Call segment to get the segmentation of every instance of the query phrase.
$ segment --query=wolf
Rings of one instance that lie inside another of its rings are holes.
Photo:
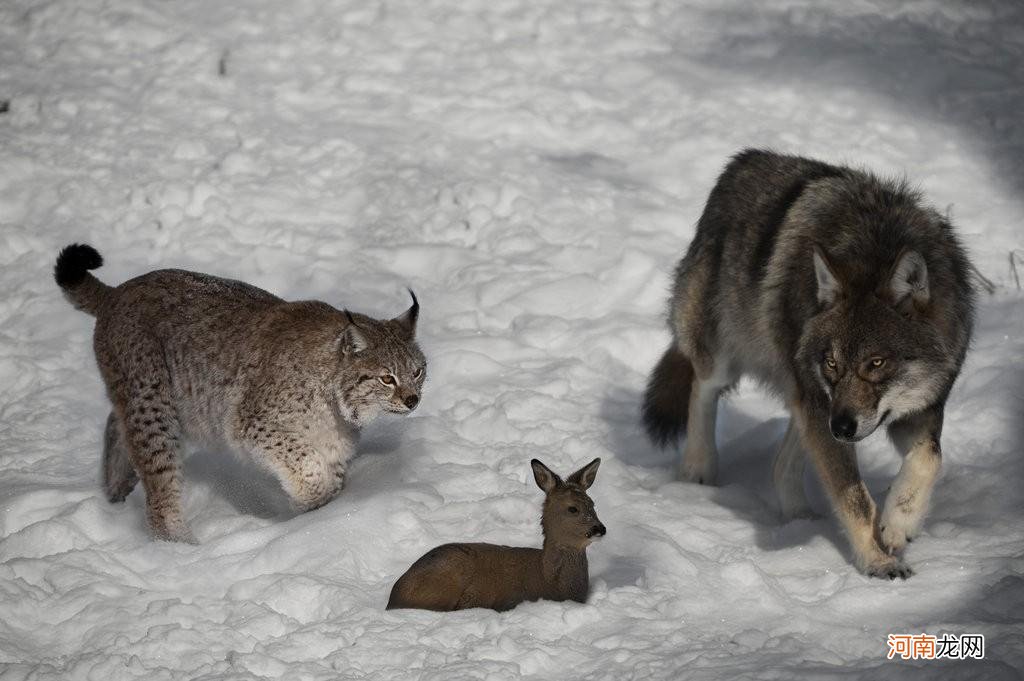
[[[868,172],[770,151],[749,149],[734,156],[711,191],[691,244],[677,267],[668,316],[673,341],[650,374],[641,414],[651,441],[664,447],[686,433],[678,476],[686,480],[714,485],[718,469],[714,436],[718,398],[744,374],[755,378],[784,399],[792,418],[772,468],[781,512],[788,517],[810,514],[802,479],[808,455],[848,536],[857,568],[869,576],[907,579],[913,572],[903,559],[905,546],[920,531],[941,463],[940,439],[945,402],[963,363],[972,334],[975,294],[969,276],[970,262],[948,219],[927,205],[905,180],[882,179]],[[904,459],[880,514],[860,476],[853,445],[883,425]]]
[[[113,408],[107,419],[103,460],[104,487],[111,503],[123,501],[141,478],[146,494],[146,511],[149,527],[156,539],[196,543],[181,511],[181,452],[184,442],[227,449],[248,457],[279,480],[297,510],[307,511],[325,504],[340,492],[362,428],[382,412],[407,414],[417,407],[426,374],[426,360],[414,337],[420,306],[411,290],[412,306],[394,319],[378,320],[317,301],[288,302],[246,283],[183,270],[160,269],[111,287],[88,272],[103,265],[101,255],[89,245],[73,244],[60,251],[53,274],[68,300],[77,308],[96,317],[93,350]]]

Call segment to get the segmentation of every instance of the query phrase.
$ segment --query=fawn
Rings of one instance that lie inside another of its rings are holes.
[[[542,511],[543,548],[510,547],[484,543],[456,543],[439,546],[426,553],[401,576],[392,589],[387,609],[408,608],[448,611],[479,607],[502,611],[511,609],[523,601],[540,599],[585,601],[590,590],[586,547],[598,538],[606,534],[606,529],[596,516],[593,502],[586,491],[594,482],[601,459],[596,458],[564,481],[537,459],[530,461],[536,482],[546,495]]]

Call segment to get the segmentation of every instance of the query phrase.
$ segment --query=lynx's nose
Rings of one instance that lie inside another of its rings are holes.
[[[857,423],[854,417],[848,412],[843,412],[832,417],[830,423],[830,428],[833,435],[836,439],[846,441],[853,439],[857,431]]]
[[[405,398],[404,402],[405,406],[412,410],[417,406],[419,399],[417,395],[410,395]]]

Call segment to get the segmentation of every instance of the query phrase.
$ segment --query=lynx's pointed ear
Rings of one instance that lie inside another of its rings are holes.
[[[409,338],[415,337],[415,332],[419,311],[419,306],[418,301],[414,293],[411,289],[407,289],[413,301],[411,307],[404,313],[393,320],[407,333]]]
[[[595,480],[598,468],[601,462],[601,458],[595,458],[593,461],[571,475],[567,479],[568,483],[577,485],[583,488],[584,490],[589,489]]]
[[[889,285],[894,305],[900,305],[908,295],[915,305],[924,306],[929,302],[930,296],[927,266],[923,257],[917,251],[905,250],[897,260]]]
[[[562,480],[553,472],[537,459],[532,459],[531,464],[533,470],[536,483],[547,495],[557,487],[562,484]]]
[[[340,339],[341,350],[346,354],[357,354],[363,351],[369,347],[369,342],[366,336],[359,328],[351,314],[348,310],[344,310],[349,323],[344,330]]]
[[[841,284],[832,267],[822,249],[814,244],[813,249],[813,258],[817,287],[817,299],[820,304],[827,307],[833,305],[842,290]]]

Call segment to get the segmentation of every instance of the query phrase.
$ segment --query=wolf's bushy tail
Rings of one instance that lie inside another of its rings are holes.
[[[54,269],[54,278],[68,299],[77,309],[95,315],[102,301],[112,289],[88,272],[103,265],[102,257],[93,247],[83,244],[71,244],[62,249],[57,258]]]
[[[674,443],[685,431],[692,383],[694,378],[694,371],[691,361],[673,344],[666,351],[652,372],[647,385],[642,410],[643,421],[649,437],[654,444],[661,447]]]

